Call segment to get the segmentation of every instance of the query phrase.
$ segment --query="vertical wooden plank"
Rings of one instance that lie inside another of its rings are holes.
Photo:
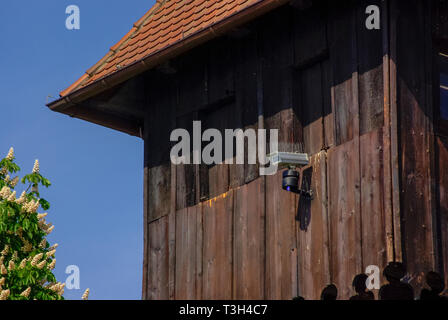
[[[175,300],[176,272],[176,211],[177,193],[176,195],[177,187],[177,172],[176,165],[171,162],[170,165],[171,172],[170,191],[170,195],[171,199],[170,204],[170,212],[168,218],[168,229],[169,237],[168,235],[169,247],[169,300]],[[176,103],[171,106],[174,111],[172,111],[171,126],[176,129],[176,113]]]
[[[303,65],[315,61],[316,57],[324,55],[328,49],[327,44],[327,37],[325,9],[323,4],[313,3],[312,7],[306,10],[292,8],[293,22],[293,28],[294,36],[293,40],[294,48],[294,61],[295,65]]]
[[[149,211],[148,209],[149,217],[149,222],[159,218],[163,216],[167,216],[170,212],[170,208],[167,204],[171,203],[170,182],[171,184],[171,169],[169,163],[165,162],[165,163],[157,166],[148,168],[147,172],[148,174],[148,195],[149,203],[148,201]]]
[[[396,82],[391,76],[391,46],[390,41],[392,28],[390,20],[389,1],[382,1],[381,8],[382,43],[383,51],[383,89],[384,95],[383,108],[384,117],[383,140],[383,181],[384,203],[385,228],[386,240],[386,257],[387,261],[393,261],[394,257],[393,202],[393,193],[392,182],[393,178],[392,153],[392,100],[392,83]]]
[[[234,219],[233,262],[233,299],[264,299],[264,255],[265,249],[264,242],[265,232],[264,223],[265,219],[264,196],[265,198],[263,179],[258,179],[239,188],[234,191]]]
[[[302,122],[303,130],[304,151],[310,155],[320,152],[324,147],[324,132],[323,111],[322,72],[321,63],[317,63],[308,68],[299,70],[299,75],[300,79],[299,83],[300,89],[300,99],[301,103],[300,110],[300,121]]]
[[[352,292],[350,285],[353,277],[362,270],[362,253],[361,246],[362,236],[360,174],[360,144],[359,137],[360,131],[358,53],[357,30],[357,7],[350,3],[343,5],[331,5],[331,15],[329,25],[332,31],[329,35],[333,85],[332,92],[332,107],[335,119],[335,143],[338,147],[330,149],[328,155],[328,172],[331,246],[330,253],[330,265],[332,280],[337,286],[339,291],[339,298],[344,299],[348,298]]]
[[[403,261],[402,235],[401,228],[401,217],[402,213],[401,200],[401,185],[400,151],[399,128],[398,79],[397,66],[397,59],[398,45],[397,41],[398,17],[397,3],[393,1],[388,1],[389,29],[390,29],[389,36],[390,54],[389,67],[390,77],[389,75],[390,85],[390,132],[391,154],[390,158],[391,164],[391,173],[392,183],[391,187],[392,201],[393,229],[393,242],[394,247],[393,251],[394,261]]]
[[[203,275],[203,204],[201,203],[196,206],[196,226],[197,224],[196,231],[197,231],[196,238],[196,299],[201,300],[203,299],[203,283],[202,279]]]
[[[207,45],[208,52],[207,71],[208,74],[207,81],[208,104],[212,104],[217,101],[227,97],[233,95],[235,91],[234,51],[230,49],[233,46],[232,39],[223,37],[215,40]]]
[[[209,48],[208,77],[207,89],[208,93],[208,105],[213,104],[220,100],[234,96],[235,92],[235,63],[234,50],[228,50],[235,45],[229,41],[232,39],[222,38],[213,42]],[[214,197],[228,190],[228,188],[234,188],[244,184],[244,165],[240,164],[234,164],[229,166],[224,164],[210,168],[209,173],[209,187],[210,197]],[[222,108],[208,115],[207,123],[207,127],[219,129],[224,137],[224,129],[231,129],[242,128],[242,110],[238,110],[234,104],[230,105],[226,105]],[[223,150],[223,160],[225,159]]]
[[[376,5],[380,8],[382,0],[363,0],[358,2],[357,13],[357,50],[359,74],[359,102],[360,108],[359,112],[360,122],[360,135],[382,127],[384,122],[383,93],[383,68],[382,31],[375,29],[370,30],[365,27],[366,16],[365,9],[370,5]],[[387,12],[380,12],[385,14]]]
[[[351,283],[354,276],[362,271],[362,257],[360,227],[360,209],[357,198],[359,194],[360,185],[359,170],[359,158],[356,156],[359,152],[354,140],[353,140],[337,147],[329,150],[328,156],[329,206],[330,218],[330,236],[331,246],[330,255],[331,263],[330,268],[332,276],[332,280],[338,288],[339,296],[340,299],[347,299],[351,293]]]
[[[334,120],[334,113],[332,109],[332,71],[331,62],[329,58],[321,63],[322,73],[322,90],[323,104],[324,126],[324,148],[327,149],[335,145]]]
[[[259,59],[261,67],[262,93],[263,104],[262,111],[264,118],[264,128],[268,130],[273,129],[278,129],[278,149],[281,151],[299,151],[302,140],[302,135],[301,128],[297,128],[298,123],[296,115],[293,109],[293,72],[292,67],[294,60],[292,34],[292,12],[285,9],[274,11],[269,17],[269,22],[261,25],[259,31]]]
[[[427,97],[432,97],[431,80],[430,74],[432,66],[427,60],[432,58],[431,35],[428,31],[430,22],[429,15],[430,2],[413,0],[406,3],[395,3],[395,8],[401,12],[397,17],[397,84],[399,119],[400,128],[399,135],[401,146],[400,162],[401,168],[401,221],[403,249],[403,257],[413,278],[411,283],[418,292],[424,283],[424,273],[435,267],[435,255],[433,216],[434,205],[432,197],[431,173],[432,165],[432,119],[433,113],[432,104]]]
[[[148,266],[149,245],[148,232],[148,195],[148,168],[144,167],[144,176],[143,181],[144,185],[143,208],[143,229],[144,234],[143,245],[143,264],[142,285],[142,300],[148,300],[148,271],[149,273]]]
[[[195,205],[196,201],[196,193],[198,192],[196,184],[197,165],[192,164],[193,160],[193,154],[191,149],[190,152],[190,164],[182,164],[176,165],[176,210],[184,208]],[[193,138],[193,122],[195,118],[194,113],[190,113],[183,116],[177,117],[176,124],[177,128],[182,128],[187,130],[190,134],[190,139],[194,139]],[[192,145],[192,140],[191,140],[189,145]]]
[[[168,259],[169,269],[169,299],[174,301],[175,297],[176,275],[176,197],[176,183],[177,179],[176,174],[176,166],[171,162],[171,176],[170,187],[171,201],[169,206],[170,208],[170,212],[168,218],[168,245],[169,255]],[[173,118],[171,123],[175,124],[175,118]]]
[[[438,172],[438,193],[439,207],[438,220],[439,228],[438,232],[440,236],[439,253],[441,261],[442,270],[440,270],[444,275],[447,286],[448,286],[448,138],[444,137],[439,137],[437,140],[437,148],[438,164],[437,168]]]
[[[162,217],[148,225],[148,236],[149,240],[148,249],[148,291],[147,298],[150,300],[164,300],[169,299],[169,279],[168,268],[169,270],[168,261],[168,230],[167,217]]]
[[[235,106],[233,103],[227,104],[215,109],[203,111],[200,117],[202,120],[204,131],[208,129],[216,129],[220,131],[223,138],[225,137],[224,133],[226,128],[233,128],[235,115]],[[212,198],[228,191],[230,182],[229,165],[224,163],[218,164],[208,165],[208,183],[209,197]],[[223,160],[225,155],[224,150],[224,140],[222,140],[223,149],[221,151]],[[210,142],[207,142],[202,144],[205,146]]]
[[[197,282],[200,268],[201,260],[197,258],[199,244],[198,241],[198,235],[201,231],[201,227],[198,223],[198,217],[201,213],[201,207],[198,205],[191,207],[182,209],[176,212],[176,277],[175,298],[178,300],[187,300],[198,299],[198,287],[202,284]]]
[[[177,88],[177,102],[176,106],[177,128],[183,128],[189,131],[191,139],[193,139],[192,124],[194,120],[199,120],[197,115],[198,109],[207,104],[207,66],[206,51],[202,48],[195,48],[186,54],[180,57],[176,61],[175,66],[178,70],[178,75],[176,76]],[[178,165],[177,178],[177,209],[195,205],[200,198],[200,193],[198,181],[200,181],[200,166],[193,163],[193,159],[191,154],[191,164],[185,165]]]
[[[299,202],[298,215],[298,219],[300,223],[298,230],[298,248],[299,280],[299,294],[306,299],[320,299],[320,295],[323,288],[331,282],[330,272],[329,257],[328,208],[327,189],[326,156],[325,152],[321,152],[310,158],[310,165],[305,167],[301,171],[303,176],[309,175],[311,179],[311,187],[313,191],[313,201],[306,200],[302,197]],[[309,208],[301,203],[308,202],[310,206]]]
[[[329,33],[330,49],[330,56],[332,68],[333,82],[333,111],[335,119],[335,144],[338,145],[351,140],[358,135],[357,127],[359,127],[358,120],[359,114],[357,101],[354,101],[354,93],[359,94],[356,88],[357,82],[352,78],[356,71],[357,58],[356,53],[356,25],[353,6],[346,3],[342,4],[338,3],[337,5],[333,4],[330,6],[331,14],[329,25],[331,32]]]
[[[296,232],[296,222],[295,217],[298,200],[297,196],[281,189],[282,172],[280,170],[276,175],[266,176],[266,217],[266,277],[265,281],[266,291],[265,299],[291,299],[296,293],[297,284],[293,284],[292,280],[297,278],[297,270],[293,262],[294,253],[297,249]]]
[[[149,263],[149,233],[148,224],[162,217],[168,216],[171,210],[169,204],[174,202],[173,194],[171,193],[172,185],[172,175],[170,159],[170,134],[174,126],[175,101],[172,93],[177,88],[169,83],[169,78],[165,76],[153,74],[145,77],[145,83],[152,90],[147,92],[147,107],[145,113],[144,138],[144,146],[145,150],[144,155],[144,217],[144,239],[145,243],[144,254],[144,272],[143,281],[144,299],[148,299],[148,274],[150,268]]]
[[[203,203],[203,279],[202,277],[203,285],[202,290],[204,299],[232,299],[232,269],[232,251],[233,245],[232,240],[233,232],[232,234],[233,196],[233,191],[230,191]]]
[[[386,239],[386,225],[384,206],[384,185],[383,181],[384,173],[384,169],[382,160],[383,156],[382,144],[383,144],[382,130],[380,129],[361,136],[360,140],[361,176],[361,189],[362,253],[362,260],[363,270],[370,265],[378,266],[382,271],[387,264]]]
[[[247,129],[249,128],[256,129],[258,120],[257,99],[257,42],[256,33],[254,32],[249,35],[237,41],[237,45],[233,47],[235,54],[235,84],[236,112],[241,113],[242,117],[242,128]],[[245,146],[244,183],[248,183],[258,178],[259,174],[258,164],[248,164],[247,157],[247,146]]]
[[[297,110],[301,122],[303,127],[304,141],[304,147],[307,153],[312,154],[319,152],[325,146],[333,145],[333,124],[330,98],[331,78],[329,72],[328,63],[324,62],[328,59],[327,23],[326,21],[325,4],[321,3],[313,3],[312,7],[306,10],[293,9],[293,20],[294,65],[300,68],[299,72],[301,80],[300,88],[293,88],[293,96],[300,102],[301,110]],[[331,128],[328,133],[324,130],[324,126]],[[321,115],[325,119],[320,119]]]
[[[152,90],[147,93],[149,106],[146,111],[145,116],[145,166],[147,170],[148,221],[150,222],[163,216],[167,216],[171,210],[167,204],[171,202],[170,184],[171,180],[170,149],[171,151],[170,134],[173,129],[174,107],[175,101],[172,94],[175,90],[175,86],[169,84],[169,78],[162,75],[153,74],[147,78],[147,84]]]
[[[195,245],[195,242],[191,243],[189,241],[189,236],[192,231],[188,229],[189,225],[188,224],[188,208],[184,208],[176,212],[176,264],[176,276],[175,299],[192,299],[194,291],[194,266],[190,262],[190,254],[192,253],[192,249]]]

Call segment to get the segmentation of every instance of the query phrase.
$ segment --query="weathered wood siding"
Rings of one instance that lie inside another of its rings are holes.
[[[401,8],[401,4],[373,0],[338,2],[316,1],[310,8],[283,7],[224,36],[171,61],[168,66],[149,72],[147,78],[148,107],[145,122],[145,271],[143,297],[151,299],[288,299],[299,294],[310,300],[319,298],[322,288],[331,283],[337,284],[340,298],[348,298],[353,292],[351,285],[353,277],[371,264],[383,269],[387,261],[404,259],[414,277],[434,267],[433,219],[435,210],[440,210],[440,228],[447,228],[447,209],[446,140],[438,139],[437,162],[431,156],[431,128],[428,117],[431,107],[430,85],[424,86],[431,77],[426,63],[431,63],[425,43],[427,6],[416,0],[413,9]],[[202,121],[202,129],[251,128],[279,129],[279,150],[308,152],[311,164],[301,169],[303,185],[310,184],[316,197],[311,201],[281,190],[281,170],[274,176],[259,176],[257,165],[172,165],[169,160],[169,132],[175,128],[185,128],[192,133],[192,120]],[[365,26],[365,7],[378,4],[385,14],[381,30],[367,30]],[[437,208],[431,177],[439,179],[438,198],[442,204]],[[448,246],[446,232],[439,242],[446,252]],[[438,164],[438,176],[431,171]],[[447,259],[445,254],[442,259],[446,270]]]

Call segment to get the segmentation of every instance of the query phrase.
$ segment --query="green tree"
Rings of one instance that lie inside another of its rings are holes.
[[[36,159],[32,172],[20,178],[10,176],[20,171],[19,167],[14,161],[14,150],[11,148],[7,156],[0,161],[0,251],[0,300],[63,300],[64,284],[57,282],[52,271],[56,264],[55,253],[57,244],[51,246],[45,238],[53,231],[54,226],[45,220],[47,213],[38,213],[39,208],[46,211],[50,208],[50,203],[40,196],[39,187],[50,187],[50,182],[39,173],[39,163]],[[18,198],[15,190],[22,186],[24,190]]]

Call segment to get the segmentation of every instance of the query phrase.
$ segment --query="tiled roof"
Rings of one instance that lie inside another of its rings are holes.
[[[263,2],[280,2],[276,0],[162,0],[158,0],[154,6],[139,20],[135,23],[133,27],[100,61],[91,68],[78,80],[68,88],[60,93],[61,97],[66,96],[72,92],[89,85],[117,72],[158,52],[183,41],[196,34],[250,7]]]

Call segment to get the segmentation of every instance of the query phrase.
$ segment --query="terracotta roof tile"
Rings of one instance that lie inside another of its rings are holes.
[[[90,69],[77,81],[59,94],[65,96],[74,91],[99,80],[155,53],[189,37],[202,30],[206,29],[238,12],[242,11],[255,4],[267,0],[158,0],[154,6],[140,19],[134,24],[132,29],[116,44],[110,48],[109,53]]]

